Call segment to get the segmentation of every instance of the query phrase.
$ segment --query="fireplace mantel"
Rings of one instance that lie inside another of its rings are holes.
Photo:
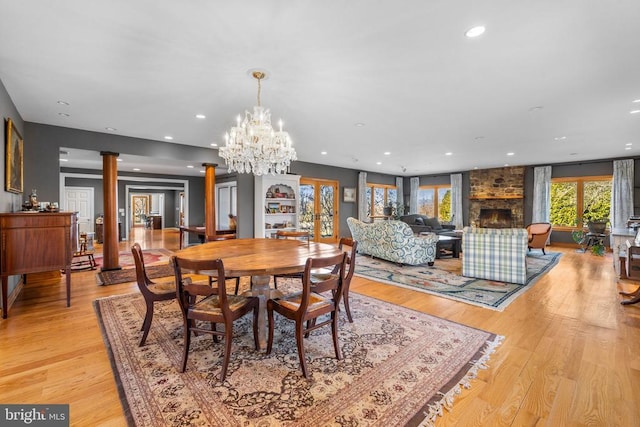
[[[518,199],[522,199],[525,197],[521,195],[503,195],[501,196],[475,196],[469,197],[469,200],[507,200]]]

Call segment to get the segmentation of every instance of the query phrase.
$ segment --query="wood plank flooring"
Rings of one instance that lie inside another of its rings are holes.
[[[454,408],[436,421],[438,426],[640,426],[640,405],[636,403],[640,394],[640,306],[621,306],[618,290],[634,290],[637,282],[616,280],[610,254],[602,257],[579,253],[570,248],[553,247],[548,250],[563,253],[560,263],[501,313],[354,277],[351,290],[505,336],[504,342],[490,358],[489,369],[481,371],[469,390],[465,390],[456,398]],[[93,300],[100,297],[138,291],[134,283],[97,287],[94,271],[72,273],[72,307],[66,308],[63,278],[49,275],[30,275],[28,283],[10,311],[8,320],[0,320],[0,403],[70,403],[71,426],[118,426],[126,424],[112,372],[92,304]],[[135,229],[131,242],[121,243],[121,250],[127,250],[133,240],[137,241],[145,248],[178,249],[178,231]]]

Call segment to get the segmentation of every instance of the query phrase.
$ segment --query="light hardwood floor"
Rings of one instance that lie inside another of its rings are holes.
[[[560,263],[501,313],[354,277],[351,290],[505,336],[504,342],[491,357],[488,367],[456,398],[454,408],[437,421],[438,426],[639,426],[640,406],[636,402],[640,392],[640,306],[620,306],[618,290],[635,290],[635,282],[616,280],[610,254],[604,257],[576,253],[574,249],[553,247],[548,250],[563,252]],[[72,273],[72,306],[66,309],[63,279],[33,275],[9,313],[9,318],[0,322],[0,403],[69,403],[72,426],[126,425],[112,372],[92,304],[95,298],[138,291],[135,284],[96,286],[95,271]],[[178,249],[178,231],[136,230],[132,238],[146,248]],[[121,243],[121,250],[128,250],[131,242]]]

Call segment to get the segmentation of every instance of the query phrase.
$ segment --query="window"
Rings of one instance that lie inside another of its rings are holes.
[[[586,226],[589,221],[608,219],[610,212],[611,190],[611,176],[597,176],[593,177],[567,178],[556,178],[551,181],[551,198],[550,221],[555,227],[580,228]]]
[[[383,215],[383,207],[391,203],[395,206],[397,194],[397,190],[395,186],[379,184],[367,184],[366,196],[367,200],[367,210],[370,216],[379,215]]]
[[[451,220],[451,186],[420,186],[418,194],[418,203],[417,212],[431,218],[436,216],[440,222],[447,222]]]

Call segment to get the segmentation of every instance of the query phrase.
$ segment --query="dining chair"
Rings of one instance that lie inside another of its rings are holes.
[[[310,232],[307,230],[302,231],[290,230],[278,230],[275,234],[275,239],[285,239],[298,240],[302,241],[306,240],[307,247],[310,243]],[[290,273],[288,274],[282,274],[274,275],[274,288],[277,289],[277,282],[279,278],[301,278],[303,273]]]
[[[219,234],[206,236],[206,242],[210,242],[221,241],[236,239],[236,233],[229,233],[227,234]],[[234,277],[226,277],[226,279],[235,279],[235,295],[238,295],[240,281],[240,277],[232,276]],[[213,281],[213,277],[209,276],[210,284],[211,285]]]
[[[350,238],[346,238],[342,237],[339,242],[339,249],[346,253],[345,270],[342,291],[343,295],[342,298],[349,323],[353,323],[353,319],[351,314],[349,302],[349,292],[351,280],[354,274],[355,269],[357,245],[357,241]],[[322,280],[323,277],[318,273],[312,273],[312,282]],[[338,274],[337,265],[332,272],[334,274]]]
[[[227,294],[223,261],[219,259],[215,260],[193,260],[172,256],[172,260],[175,271],[178,301],[183,315],[184,327],[184,342],[181,372],[185,372],[188,358],[191,337],[191,333],[197,334],[202,333],[211,334],[215,343],[219,343],[219,336],[224,338],[223,358],[220,376],[220,382],[225,379],[230,358],[233,334],[233,323],[253,310],[253,329],[255,348],[259,350],[258,331],[258,317],[259,299],[255,297],[249,297]],[[206,284],[193,283],[190,277],[184,278],[183,273],[215,276],[217,286],[213,287]],[[224,331],[217,331],[217,323],[223,323]],[[210,330],[201,325],[203,321],[211,324]]]
[[[176,298],[176,287],[173,277],[155,282],[150,280],[146,272],[142,250],[138,243],[133,243],[131,250],[135,265],[137,285],[144,298],[146,306],[146,313],[141,330],[143,331],[139,346],[144,345],[149,332],[153,317],[154,311],[154,303],[158,301],[164,301],[171,300]]]
[[[302,280],[302,290],[289,294],[277,299],[268,299],[267,306],[269,329],[267,349],[267,354],[271,354],[274,332],[274,311],[286,318],[295,322],[295,334],[299,359],[302,371],[305,378],[309,377],[304,351],[304,338],[307,333],[324,326],[331,325],[335,355],[338,360],[342,360],[338,339],[338,321],[337,310],[342,294],[346,254],[342,253],[331,257],[315,258],[307,259]],[[328,274],[323,280],[312,282],[312,270],[325,269],[333,272],[337,266],[337,274]],[[325,314],[330,314],[329,318],[321,322],[317,322],[318,317]],[[326,296],[322,294],[332,290],[331,296]]]

